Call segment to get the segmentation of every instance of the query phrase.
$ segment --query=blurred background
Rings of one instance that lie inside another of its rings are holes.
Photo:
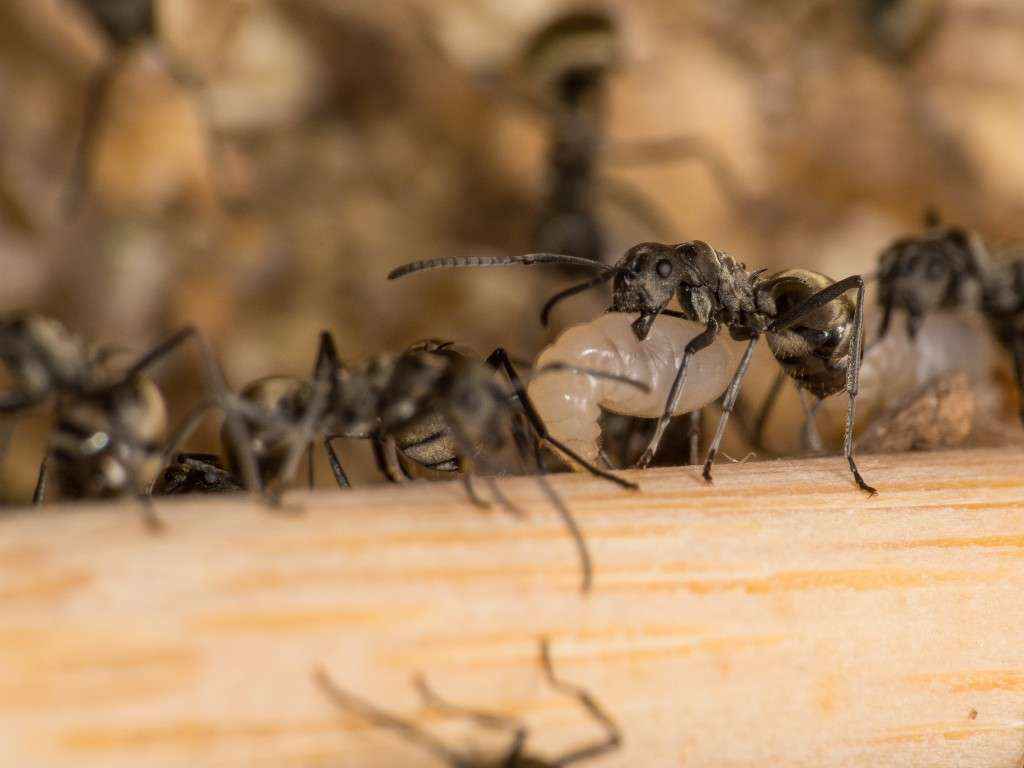
[[[388,283],[387,271],[410,259],[532,251],[558,197],[552,139],[566,136],[565,108],[553,83],[573,67],[607,76],[597,98],[582,106],[593,132],[577,138],[597,167],[583,194],[600,226],[602,259],[613,262],[626,247],[647,239],[708,241],[754,268],[810,267],[838,277],[873,271],[878,253],[893,237],[919,229],[926,206],[980,231],[995,248],[1014,244],[1024,235],[1024,8],[1018,0],[642,0],[589,4],[548,0],[152,0],[98,0],[92,4],[107,21],[153,7],[153,34],[121,44],[76,0],[6,0],[0,6],[0,310],[27,309],[53,315],[87,338],[141,351],[181,324],[196,323],[215,344],[233,386],[273,373],[308,374],[321,328],[331,328],[346,359],[397,351],[425,336],[456,339],[485,353],[499,345],[530,359],[563,327],[593,317],[607,305],[601,290],[565,302],[548,331],[536,319],[545,297],[580,278],[559,269],[448,270]],[[8,501],[29,499],[48,430],[46,409],[18,421],[0,472],[0,497]],[[169,360],[158,373],[177,421],[201,393],[197,361],[191,353]],[[768,445],[778,453],[800,449],[798,401],[790,386],[768,426]],[[963,343],[989,377],[1008,382],[1003,353],[989,350],[983,327]],[[777,370],[763,344],[745,390],[752,403],[762,398]],[[350,442],[341,449],[358,482],[373,481],[368,446]],[[216,449],[215,418],[190,447]],[[998,417],[1012,424],[1013,402],[998,402]],[[744,450],[740,434],[730,436],[733,456]],[[897,350],[888,358],[897,368],[907,362]]]

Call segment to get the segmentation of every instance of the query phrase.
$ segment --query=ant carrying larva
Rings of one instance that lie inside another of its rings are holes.
[[[942,225],[936,212],[927,212],[924,233],[898,239],[887,247],[879,257],[879,302],[884,312],[876,340],[881,341],[888,333],[892,317],[897,310],[906,314],[907,334],[914,340],[925,317],[941,311],[973,309],[981,312],[997,341],[1011,354],[1020,400],[1020,418],[1024,423],[1024,257],[1010,253],[992,257],[979,234],[963,227]]]
[[[463,352],[448,342],[429,341],[414,345],[401,354],[376,356],[355,367],[340,360],[331,333],[322,332],[312,379],[277,376],[260,379],[243,388],[239,399],[247,405],[248,448],[255,456],[258,475],[264,487],[285,488],[295,476],[303,451],[311,471],[313,443],[321,441],[339,488],[349,487],[349,480],[332,443],[339,438],[370,439],[379,470],[391,481],[400,482],[407,478],[399,457],[436,472],[458,472],[472,502],[479,507],[489,506],[474,490],[469,469],[478,468],[496,500],[510,513],[521,514],[493,477],[499,473],[489,457],[504,447],[508,423],[523,464],[538,456],[541,445],[548,444],[571,457],[593,474],[630,490],[637,486],[592,464],[550,433],[532,403],[508,355],[499,347],[484,362]],[[583,592],[588,591],[592,580],[591,559],[581,532],[565,504],[544,479],[539,458],[536,479],[572,534],[580,557]],[[534,377],[567,370],[586,376],[612,379],[624,385],[645,390],[646,385],[615,374],[556,363],[534,372]],[[212,402],[199,407],[172,444],[174,450],[187,436]],[[223,439],[231,470],[236,470],[239,445],[226,434]],[[493,378],[498,370],[506,374],[510,386],[502,386]],[[532,442],[520,420],[524,421],[533,435]]]
[[[571,749],[564,754],[551,758],[538,756],[527,750],[530,731],[518,718],[459,706],[445,702],[430,688],[422,676],[416,676],[414,683],[425,707],[446,715],[465,718],[479,726],[508,733],[511,738],[510,744],[499,757],[489,757],[457,751],[413,723],[387,712],[339,687],[322,667],[314,670],[314,681],[327,697],[341,710],[353,713],[375,726],[390,730],[423,748],[452,768],[562,768],[599,757],[619,749],[622,739],[618,726],[585,689],[564,681],[556,675],[551,659],[548,640],[540,641],[541,665],[548,683],[556,691],[574,699],[605,732],[604,737],[592,743]]]
[[[863,480],[853,456],[853,427],[863,335],[864,280],[857,274],[836,282],[819,273],[806,270],[786,270],[764,278],[762,270],[749,274],[744,265],[700,240],[671,245],[646,242],[633,247],[612,267],[565,255],[543,253],[512,257],[446,258],[408,263],[390,272],[389,280],[424,270],[452,267],[526,265],[556,263],[582,266],[599,271],[600,275],[561,293],[545,305],[545,315],[558,300],[612,280],[613,294],[609,311],[640,313],[630,325],[639,341],[647,339],[658,315],[677,316],[703,324],[704,330],[688,342],[653,437],[636,465],[646,467],[654,456],[684,386],[693,356],[713,343],[723,325],[734,339],[748,343],[724,396],[721,417],[704,463],[703,476],[710,483],[712,466],[756,344],[764,334],[772,352],[788,375],[819,399],[843,390],[849,395],[843,455],[859,488],[872,494],[876,491]],[[673,297],[681,303],[682,314],[666,308]],[[856,289],[857,301],[853,302],[844,294]]]
[[[13,389],[0,397],[0,414],[16,414],[55,398],[55,426],[41,464],[32,503],[41,505],[51,471],[63,496],[73,499],[104,498],[133,495],[141,500],[147,526],[160,528],[149,497],[149,487],[162,465],[168,418],[163,396],[146,371],[192,338],[202,353],[208,383],[217,394],[222,391],[222,379],[211,352],[193,327],[181,329],[127,366],[114,365],[112,351],[94,348],[73,335],[55,320],[31,314],[15,314],[0,320],[0,359],[13,378]],[[250,456],[244,463],[247,475],[254,478],[254,465]],[[228,428],[233,431],[243,428],[236,418],[231,415]]]

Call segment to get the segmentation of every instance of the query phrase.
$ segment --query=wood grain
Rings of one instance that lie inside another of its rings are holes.
[[[131,506],[16,513],[0,520],[0,747],[4,766],[65,766],[436,766],[431,756],[332,707],[310,680],[313,667],[323,663],[340,685],[420,723],[460,747],[498,748],[496,737],[423,709],[408,680],[422,670],[441,694],[455,701],[522,716],[533,728],[531,745],[551,753],[596,735],[596,728],[575,706],[546,687],[537,663],[537,636],[548,635],[559,674],[584,685],[614,714],[625,734],[624,749],[594,765],[664,767],[863,766],[1015,766],[1024,747],[1024,453],[972,451],[863,458],[862,469],[881,494],[869,499],[853,489],[840,458],[722,466],[709,488],[688,468],[637,473],[643,492],[629,493],[578,475],[554,480],[586,531],[597,564],[594,595],[579,597],[576,555],[553,510],[529,477],[505,481],[504,488],[531,512],[526,522],[472,508],[455,482],[290,496],[306,513],[273,516],[242,499],[160,504],[169,529],[161,537],[145,533]]]

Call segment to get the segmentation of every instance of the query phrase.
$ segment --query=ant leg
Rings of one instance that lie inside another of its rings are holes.
[[[780,368],[763,403],[758,411],[753,428],[751,443],[755,450],[764,450],[764,435],[769,417],[776,403],[788,376],[785,371]]]
[[[348,477],[344,470],[331,442],[339,436],[331,435],[324,438],[324,447],[334,476],[339,488],[343,489],[351,487]]]
[[[850,355],[850,361],[847,366],[846,389],[849,399],[844,439],[844,455],[858,487],[873,496],[877,491],[866,483],[860,474],[853,456],[853,435],[855,411],[855,402],[859,389],[859,372],[861,363],[863,344],[864,312],[864,279],[858,275],[853,275],[837,282],[814,294],[797,306],[776,318],[768,328],[769,332],[788,328],[810,312],[828,303],[849,290],[856,288],[857,295]]]
[[[1015,376],[1018,387],[1019,403],[1018,402],[1020,420],[1024,423],[1024,335],[1017,335],[1013,341],[1013,356]]]
[[[314,446],[312,442],[307,447],[306,451],[307,473],[307,484],[309,490],[313,490],[315,486],[315,467]]]
[[[487,359],[488,364],[496,368],[500,367],[506,374],[518,398],[524,413],[540,440],[553,446],[570,457],[592,474],[615,483],[630,490],[637,490],[638,486],[596,466],[551,435],[539,414],[536,410],[518,374],[503,348],[497,348]]]
[[[498,730],[511,731],[513,735],[512,742],[500,764],[504,766],[517,765],[528,735],[528,730],[518,719],[498,714],[451,704],[441,699],[428,685],[422,674],[415,677],[413,682],[421,697],[424,706],[442,713],[468,719],[478,726]]]
[[[824,450],[821,436],[816,424],[816,415],[823,401],[816,397],[811,404],[807,404],[805,391],[798,387],[797,391],[804,414],[805,419],[802,431],[802,443],[804,449],[816,453],[820,453]]]
[[[479,726],[490,729],[516,731],[523,729],[523,725],[518,719],[504,715],[470,708],[452,704],[444,700],[431,688],[422,674],[416,674],[413,679],[413,684],[419,695],[425,708],[431,709],[443,714],[467,719]]]
[[[673,415],[676,403],[685,383],[687,370],[692,356],[713,343],[719,330],[719,324],[713,319],[709,319],[706,329],[700,334],[689,341],[685,347],[683,357],[667,399],[664,411],[658,422],[654,433],[647,447],[636,463],[636,467],[641,468],[647,467],[653,459],[666,429]]]
[[[557,511],[574,542],[580,563],[581,581],[581,594],[589,594],[593,581],[593,562],[582,530],[568,507],[547,480],[543,472],[536,475],[537,480],[543,491]]]
[[[378,727],[386,728],[397,733],[406,739],[426,749],[453,768],[463,768],[471,763],[466,757],[452,750],[435,737],[412,723],[385,712],[340,688],[321,666],[314,669],[314,681],[328,697],[341,709],[353,712],[365,720]]]
[[[699,463],[699,456],[700,442],[702,427],[702,409],[692,411],[689,415],[689,461],[690,465],[695,465]]]
[[[324,330],[320,333],[318,349],[313,371],[314,378],[332,375],[344,367],[342,362],[337,352],[336,344],[330,331]]]
[[[722,412],[704,464],[703,477],[708,482],[712,482],[711,469],[724,435],[725,428],[738,396],[742,380],[746,373],[755,348],[760,336],[755,334],[750,340],[730,383],[722,402]]]
[[[555,508],[573,539],[580,560],[581,580],[581,592],[585,594],[589,593],[593,579],[593,571],[592,560],[582,531],[568,507],[547,480],[545,469],[538,462],[536,478],[542,490]],[[523,418],[521,412],[517,411],[513,413],[513,432],[519,454],[524,466],[529,455],[528,441],[519,419]],[[538,441],[533,441],[535,447]]]
[[[576,699],[592,718],[606,730],[606,737],[599,742],[575,749],[549,762],[555,768],[562,768],[576,762],[593,758],[618,749],[622,740],[618,726],[589,693],[580,687],[566,682],[556,676],[550,656],[550,644],[547,638],[543,638],[540,645],[542,666],[549,683],[556,691]]]
[[[155,507],[151,494],[145,493],[137,495],[137,500],[140,505],[140,511],[143,523],[147,531],[152,534],[162,534],[166,529],[166,525],[157,513]]]
[[[42,504],[44,500],[48,474],[48,465],[50,457],[49,451],[47,451],[40,463],[36,485],[33,493],[32,502],[33,506],[38,506]]]
[[[467,493],[473,505],[480,509],[485,510],[490,508],[490,503],[485,500],[477,494],[473,486],[469,474],[463,471],[460,471],[461,478]]]
[[[79,211],[89,185],[89,163],[91,151],[95,143],[106,98],[117,73],[120,57],[115,53],[109,63],[104,65],[102,70],[90,80],[87,90],[83,120],[73,157],[71,173],[64,193],[63,208],[65,216],[70,217]]]
[[[853,455],[853,438],[855,411],[855,402],[859,389],[859,375],[862,356],[864,320],[864,301],[865,287],[862,278],[856,275],[854,283],[857,288],[857,293],[852,346],[847,372],[848,407],[844,438],[844,454],[847,459],[849,467],[859,488],[871,495],[877,494],[877,490],[866,483],[860,474]]]
[[[373,435],[371,439],[375,461],[379,470],[389,482],[397,484],[407,482],[408,478],[398,462],[396,446],[391,438],[380,435]]]
[[[466,456],[474,456],[474,463],[479,464],[485,473],[482,478],[490,489],[493,496],[504,510],[514,517],[521,518],[525,516],[524,512],[507,497],[496,480],[492,476],[494,469],[487,460],[474,449],[473,442],[464,431],[458,421],[456,414],[452,413],[444,413],[445,421],[448,425],[455,440],[460,454],[457,458],[460,476],[471,502],[480,509],[490,509],[490,504],[478,495],[473,486],[470,473],[466,471]]]

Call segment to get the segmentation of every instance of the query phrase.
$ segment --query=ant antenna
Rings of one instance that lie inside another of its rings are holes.
[[[606,282],[614,276],[616,270],[611,270],[595,277],[587,281],[568,288],[561,291],[548,299],[541,310],[540,319],[542,326],[548,327],[551,312],[556,305],[563,300],[602,284]]]
[[[544,253],[532,253],[519,256],[478,256],[444,257],[438,259],[415,261],[396,268],[389,273],[388,280],[394,280],[416,272],[442,268],[506,266],[517,264],[528,265],[553,263],[585,267],[609,273],[609,278],[617,269],[589,259],[562,254]]]

